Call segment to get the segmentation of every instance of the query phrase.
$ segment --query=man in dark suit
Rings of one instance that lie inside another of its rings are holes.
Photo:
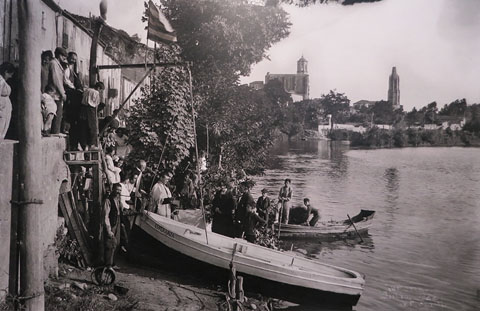
[[[103,229],[104,253],[103,252],[104,258],[103,258],[105,266],[113,266],[114,258],[115,251],[120,241],[121,227],[120,214],[121,216],[121,205],[120,201],[121,189],[121,185],[117,183],[113,185],[113,189],[109,197],[105,200],[104,204],[103,213]]]
[[[258,199],[256,205],[257,212],[260,217],[262,217],[268,224],[268,218],[270,210],[270,199],[268,195],[267,189],[263,188],[261,192],[262,194]]]

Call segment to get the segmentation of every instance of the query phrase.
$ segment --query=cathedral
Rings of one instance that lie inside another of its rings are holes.
[[[287,92],[296,95],[300,95],[304,100],[309,98],[309,82],[308,65],[308,61],[302,56],[297,62],[297,74],[273,74],[267,73],[265,77],[265,84],[272,80],[278,80],[282,83],[284,87]]]

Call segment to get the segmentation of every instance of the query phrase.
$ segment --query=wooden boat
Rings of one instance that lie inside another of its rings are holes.
[[[348,238],[354,238],[358,236],[355,231],[355,227],[360,234],[367,232],[372,223],[375,211],[371,210],[361,210],[360,213],[351,218],[356,227],[353,226],[349,219],[338,221],[320,222],[312,227],[306,225],[286,224],[281,224],[280,229],[280,238],[314,238],[325,241],[329,241]],[[275,227],[278,231],[278,222]]]
[[[172,220],[150,212],[146,212],[141,217],[137,217],[135,224],[144,232],[158,242],[156,246],[161,256],[181,267],[189,267],[194,264],[198,264],[202,266],[199,270],[208,271],[212,274],[217,274],[216,270],[229,271],[230,263],[236,268],[236,272],[244,276],[246,286],[250,292],[254,290],[266,295],[294,302],[320,305],[351,306],[356,305],[363,290],[365,280],[359,273],[305,258],[292,252],[281,252],[250,243],[242,239],[231,238],[211,232],[206,236],[205,230],[197,227]],[[173,259],[172,255],[176,255],[178,259]]]

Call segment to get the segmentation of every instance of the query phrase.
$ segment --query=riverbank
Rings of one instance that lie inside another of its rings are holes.
[[[437,129],[438,130],[412,129],[414,128],[404,129],[385,130],[376,127],[372,127],[365,132],[361,133],[345,130],[334,130],[329,134],[329,138],[334,141],[341,141],[346,140],[350,141],[350,146],[354,148],[371,149],[391,148],[412,147],[480,147],[480,137],[465,131],[457,131]]]
[[[69,265],[61,264],[59,268],[59,277],[55,279],[49,279],[45,285],[45,310],[56,311],[80,310],[84,311],[109,310],[133,310],[150,311],[173,310],[228,310],[224,288],[212,285],[207,286],[199,280],[189,277],[134,265],[120,257],[118,264],[115,284],[111,286],[98,286],[91,281],[91,269],[80,269]],[[244,310],[274,310],[273,301],[251,298],[247,298],[242,305]],[[9,304],[0,305],[0,310],[13,310],[13,306]]]

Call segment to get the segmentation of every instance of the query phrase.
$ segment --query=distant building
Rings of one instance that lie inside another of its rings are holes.
[[[352,105],[355,110],[358,111],[363,108],[369,108],[374,106],[376,102],[377,101],[363,100],[359,100]]]
[[[394,109],[398,109],[401,107],[400,104],[400,98],[399,77],[396,71],[396,67],[392,67],[392,73],[389,78],[388,100],[391,104]]]
[[[283,85],[285,90],[289,93],[302,96],[304,100],[309,98],[309,84],[308,65],[308,61],[302,56],[297,62],[297,74],[273,74],[267,73],[265,77],[265,84],[272,80],[279,80]]]
[[[466,121],[465,117],[453,116],[448,116],[438,115],[436,118],[435,122],[438,128],[441,128],[445,130],[448,128],[451,130],[455,131],[460,130],[462,129],[466,122]]]
[[[263,89],[264,85],[264,82],[262,81],[254,81],[250,83],[249,86],[255,90],[258,90]]]

